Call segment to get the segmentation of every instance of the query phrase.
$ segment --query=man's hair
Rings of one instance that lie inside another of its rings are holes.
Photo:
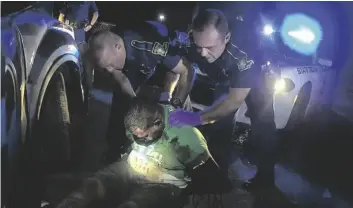
[[[199,11],[197,15],[193,20],[191,28],[195,31],[203,31],[206,27],[213,26],[215,27],[220,34],[225,36],[229,31],[228,22],[226,17],[220,10],[214,9],[207,9],[205,10]]]
[[[99,58],[107,47],[115,46],[116,42],[121,41],[121,37],[108,30],[104,30],[106,31],[102,31],[94,33],[90,38],[88,42],[90,54],[93,55],[94,58]]]
[[[130,103],[129,109],[125,115],[124,120],[125,128],[129,130],[138,128],[144,130],[156,125],[160,125],[164,124],[164,109],[161,105],[156,102],[139,98],[134,98]]]
[[[115,34],[112,32],[108,30],[105,30],[94,33],[90,38],[89,41],[88,40],[90,46],[97,48],[101,48],[107,45],[115,40],[117,40],[119,37]]]

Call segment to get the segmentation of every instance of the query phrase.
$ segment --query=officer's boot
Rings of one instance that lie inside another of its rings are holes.
[[[293,207],[293,205],[285,196],[275,185],[274,168],[274,164],[271,169],[270,166],[258,168],[258,172],[255,177],[243,183],[243,187],[246,191],[251,192],[255,197],[254,207],[266,208],[281,207]]]

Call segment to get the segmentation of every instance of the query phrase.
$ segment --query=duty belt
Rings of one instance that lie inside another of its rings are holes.
[[[74,29],[80,29],[84,28],[87,23],[88,22],[77,22],[73,21],[65,20],[65,23],[70,26]]]

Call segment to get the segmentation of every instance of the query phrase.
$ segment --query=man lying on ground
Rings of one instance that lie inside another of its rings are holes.
[[[132,141],[131,150],[121,160],[114,163],[105,169],[97,172],[93,177],[88,178],[82,183],[81,187],[72,193],[59,203],[58,208],[73,207],[86,207],[94,201],[101,200],[123,207],[180,207],[181,192],[190,184],[193,174],[204,168],[209,167],[217,169],[218,167],[210,154],[205,140],[203,136],[196,128],[189,126],[184,126],[180,128],[170,127],[168,123],[168,118],[172,107],[135,98],[131,103],[128,111],[124,119],[128,138]]]
[[[103,31],[93,34],[89,41],[88,57],[93,67],[108,75],[105,80],[107,81],[113,78],[115,83],[107,134],[108,149],[103,158],[107,164],[115,161],[125,150],[127,140],[123,123],[123,117],[128,105],[129,100],[136,96],[137,90],[158,71],[165,70],[167,74],[164,80],[164,89],[159,100],[170,103],[176,107],[183,107],[184,102],[192,87],[194,76],[194,70],[191,64],[184,58],[185,52],[177,43],[179,41],[170,41],[175,39],[174,34],[170,34],[166,26],[156,21],[145,21],[137,25],[133,24],[123,29],[119,28],[112,28],[111,31]],[[171,98],[177,83],[178,87],[177,90]]]

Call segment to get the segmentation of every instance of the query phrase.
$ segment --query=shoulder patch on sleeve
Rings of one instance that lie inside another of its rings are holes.
[[[237,64],[238,68],[240,71],[244,71],[251,68],[251,67],[254,63],[254,61],[253,60],[249,60],[247,58],[239,60]]]
[[[164,42],[163,44],[158,43],[160,42],[155,42],[152,49],[152,53],[155,55],[159,55],[165,57],[167,55],[169,47],[169,43],[168,42]]]
[[[243,51],[241,50],[235,45],[231,43],[230,43],[232,47],[232,50],[227,50],[227,52],[230,56],[236,60],[236,63],[238,67],[239,72],[240,71],[244,71],[250,69],[251,67],[254,63],[254,61],[248,59],[248,55]]]
[[[167,55],[169,47],[169,43],[167,42],[165,42],[162,44],[158,42],[153,42],[137,40],[132,40],[131,42],[131,46],[139,50],[151,52],[152,54],[157,55],[164,57]]]

